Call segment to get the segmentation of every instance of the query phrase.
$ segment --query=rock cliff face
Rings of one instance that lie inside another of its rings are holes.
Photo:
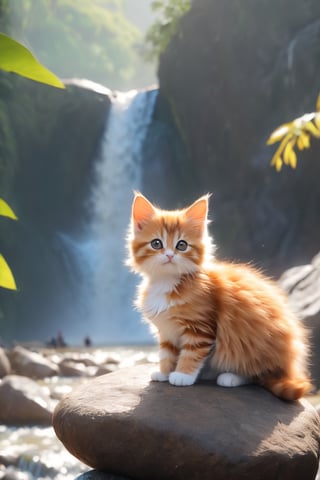
[[[164,96],[160,94],[157,98],[154,111],[153,117],[148,129],[143,148],[142,190],[145,195],[164,208],[172,209],[180,205],[185,207],[185,199],[188,198],[193,190],[193,177],[190,171],[191,165],[188,165],[188,171],[185,167],[186,155],[186,148],[182,139],[175,121],[174,116],[169,103]]]
[[[0,135],[3,139],[0,151],[0,196],[8,201],[19,218],[17,222],[2,220],[0,224],[1,250],[13,270],[19,293],[0,290],[1,318],[1,339],[14,338],[18,340],[47,339],[48,323],[52,322],[52,334],[56,334],[59,314],[70,301],[74,304],[72,285],[74,285],[72,267],[65,258],[58,233],[78,232],[86,218],[84,204],[92,178],[92,166],[105,126],[110,101],[106,91],[95,91],[92,84],[70,82],[65,90],[56,89],[9,74],[0,74],[0,112],[1,118]]]
[[[316,254],[311,263],[306,265],[293,267],[282,274],[279,280],[280,285],[288,295],[289,304],[299,317],[304,320],[309,332],[311,348],[310,357],[310,369],[313,383],[317,390],[320,388],[320,350],[319,352],[320,343],[320,254]]]
[[[320,234],[318,215],[320,205],[318,143],[314,142],[310,151],[300,154],[297,171],[286,169],[277,174],[269,165],[274,149],[265,145],[266,139],[276,127],[314,109],[319,89],[320,17],[320,3],[316,0],[301,2],[297,0],[231,0],[227,2],[216,0],[198,0],[193,2],[191,10],[182,18],[178,33],[161,59],[159,70],[160,92],[167,98],[188,151],[188,156],[182,168],[189,171],[193,186],[188,191],[189,198],[207,191],[213,191],[213,228],[220,255],[257,263],[276,275],[289,266],[299,263],[306,263],[319,250]]]

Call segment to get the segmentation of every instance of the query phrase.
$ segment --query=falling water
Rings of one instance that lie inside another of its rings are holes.
[[[133,309],[133,300],[137,279],[124,264],[126,253],[126,233],[128,225],[134,189],[141,189],[141,152],[144,139],[152,116],[157,90],[153,90],[138,92],[134,90],[126,93],[115,93],[103,142],[101,158],[97,161],[95,175],[96,179],[91,198],[92,210],[91,240],[88,245],[89,263],[91,263],[91,278],[90,323],[93,336],[105,343],[138,343],[150,341],[151,337],[147,326],[142,323],[137,312]]]

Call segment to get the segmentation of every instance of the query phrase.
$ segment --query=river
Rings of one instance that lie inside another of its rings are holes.
[[[25,427],[15,427],[0,425],[0,480],[53,480],[72,480],[82,473],[91,469],[79,461],[68,452],[57,438],[52,427],[29,426]],[[109,359],[109,364],[115,369],[120,369],[143,363],[156,363],[158,359],[157,346],[147,346],[143,347],[104,347],[84,349],[70,349],[66,348],[50,352],[44,348],[45,355],[58,358],[66,358],[84,354],[92,360],[92,364],[100,365],[104,364],[106,359]],[[85,376],[73,377],[64,377],[60,376],[46,379],[38,382],[46,385],[49,389],[52,397],[58,402],[61,397],[82,382],[89,382],[90,378]]]

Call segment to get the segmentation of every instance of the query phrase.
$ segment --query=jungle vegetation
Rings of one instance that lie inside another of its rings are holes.
[[[123,0],[83,0],[76,2],[72,0],[0,0],[0,31],[12,37],[34,52],[39,61],[62,79],[71,78],[86,78],[104,85],[112,89],[123,90],[142,87],[154,82],[154,66],[146,63],[143,53],[144,37],[142,32],[131,22],[125,17],[125,6]]]

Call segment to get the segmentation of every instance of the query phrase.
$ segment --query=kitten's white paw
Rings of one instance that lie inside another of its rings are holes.
[[[226,387],[237,387],[243,385],[245,385],[251,383],[249,378],[237,374],[226,372],[225,373],[221,373],[217,378],[217,383],[219,386]]]
[[[193,385],[196,379],[196,375],[187,374],[179,372],[171,372],[169,376],[169,380],[170,384],[177,386],[188,386]]]
[[[164,374],[163,373],[159,371],[156,371],[151,373],[151,380],[154,381],[163,382],[168,381],[169,376]]]

